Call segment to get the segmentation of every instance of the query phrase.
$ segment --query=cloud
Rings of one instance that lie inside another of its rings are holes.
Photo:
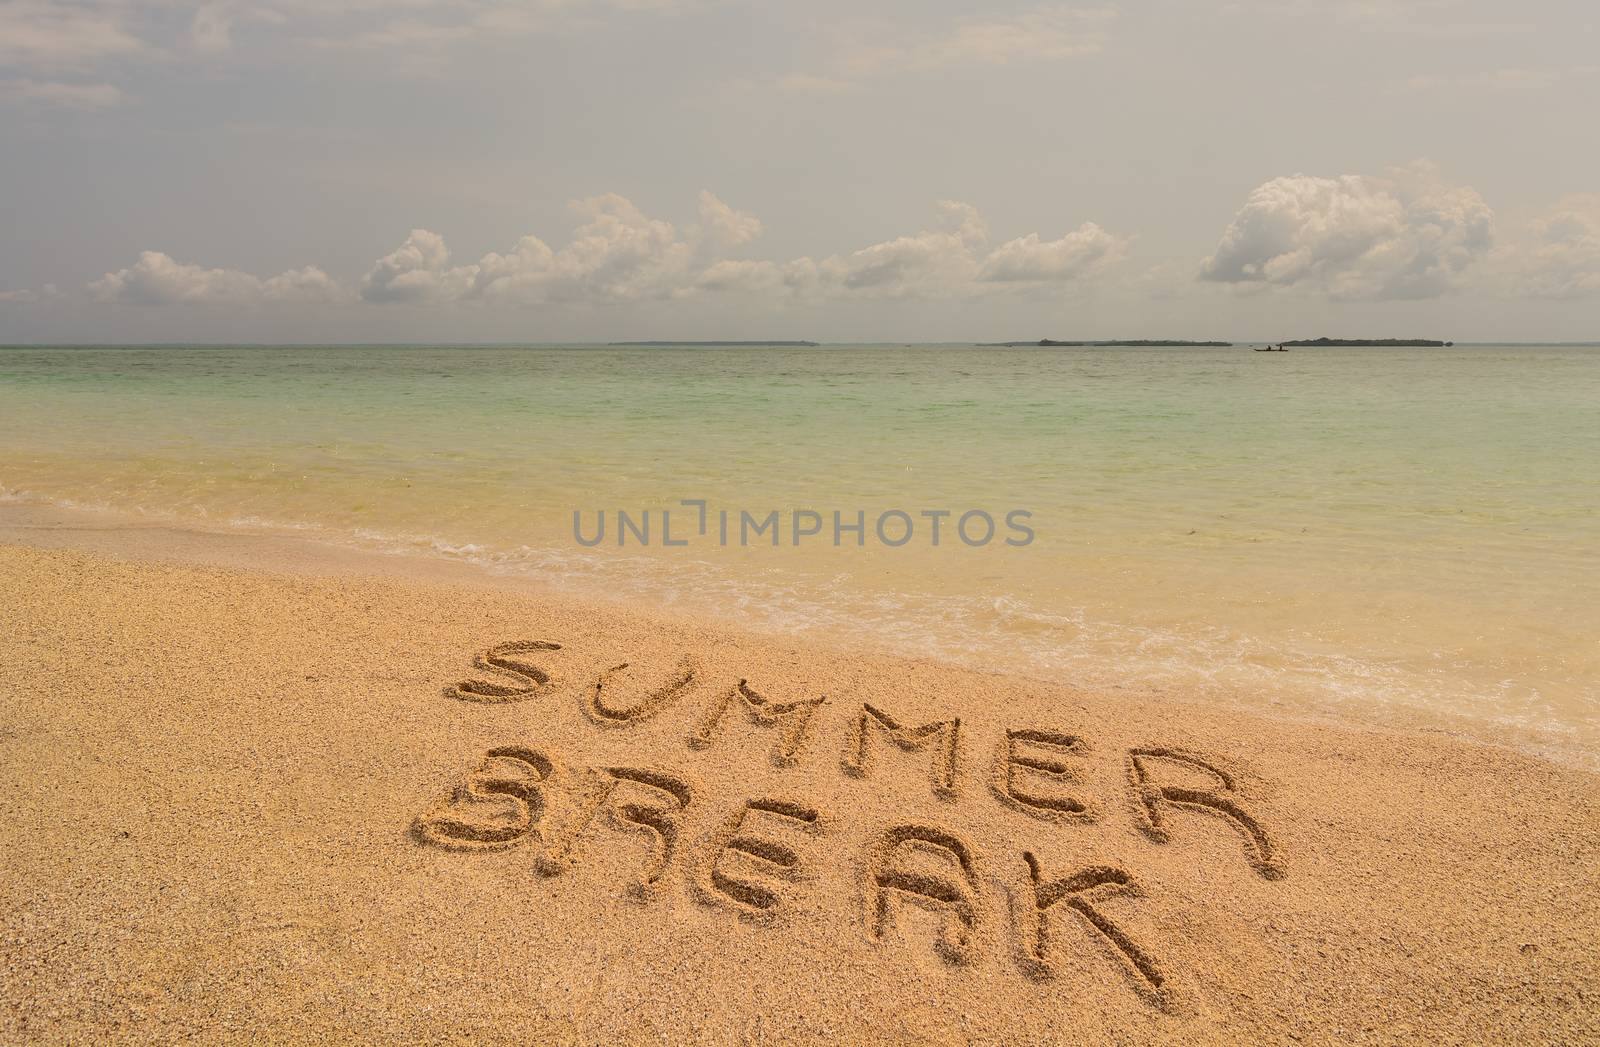
[[[848,254],[828,257],[816,265],[816,278],[821,290],[891,297],[917,297],[968,285],[976,278],[978,263],[976,254],[987,239],[987,230],[975,208],[961,202],[943,201],[939,204],[946,228],[902,236],[863,247]]]
[[[734,209],[707,191],[698,198],[699,223],[680,232],[672,223],[646,216],[628,199],[612,193],[579,200],[570,205],[582,220],[571,241],[557,251],[534,235],[523,236],[507,253],[491,253],[472,264],[453,266],[442,236],[426,230],[414,230],[400,248],[379,260],[361,281],[361,295],[370,302],[471,300],[534,303],[587,300],[608,301],[674,297],[695,288],[698,274],[731,250],[745,245],[761,233],[760,221]]]
[[[329,303],[343,300],[348,294],[322,270],[312,265],[263,280],[246,272],[180,263],[160,251],[144,251],[133,266],[112,272],[87,285],[90,295],[95,301],[147,305],[192,304],[244,305],[267,303]]]
[[[830,289],[890,296],[913,296],[964,283],[972,279],[972,256],[956,236],[948,233],[924,232],[874,244],[845,255],[825,259],[818,267],[819,281]]]
[[[348,300],[351,296],[349,291],[317,266],[306,266],[299,269],[286,271],[261,282],[261,300],[268,303],[335,304]]]
[[[988,250],[988,227],[975,207],[956,201],[941,201],[942,227],[893,238],[816,261],[808,257],[786,262],[731,262],[710,268],[702,277],[701,286],[714,290],[762,291],[779,290],[802,296],[888,298],[972,297],[1000,290],[1002,285],[1042,287],[1089,278],[1118,255],[1124,242],[1090,222],[1056,240],[1042,240],[1036,232]]]
[[[617,299],[668,297],[682,273],[687,270],[693,247],[679,236],[672,223],[649,218],[627,199],[612,193],[574,202],[573,209],[586,220],[569,245],[550,256],[549,264],[541,270],[525,270],[501,276],[485,288],[488,296],[524,297],[523,288],[532,289],[539,299],[567,300],[584,298]]]
[[[1125,242],[1089,222],[1055,240],[1044,240],[1035,232],[988,249],[988,228],[976,208],[953,200],[939,203],[946,228],[900,237],[816,262],[814,279],[809,286],[803,278],[805,267],[789,266],[787,283],[798,288],[832,295],[900,298],[971,297],[998,291],[1007,286],[1014,288],[1058,286],[1094,276],[1118,257]]]
[[[114,108],[127,101],[120,89],[113,85],[104,83],[81,83],[42,81],[22,78],[16,79],[0,80],[0,102],[11,104],[25,104],[36,103],[86,111]]]
[[[22,289],[6,291],[0,291],[0,304],[34,304],[57,301],[66,297],[54,284],[45,284],[40,290]]]
[[[518,239],[510,249],[458,265],[441,235],[414,228],[399,247],[373,262],[354,293],[315,265],[263,278],[241,271],[182,263],[159,251],[144,251],[134,265],[108,273],[86,286],[94,301],[147,305],[199,304],[249,306],[277,303],[337,303],[359,298],[369,303],[536,305],[680,299],[698,295],[743,295],[792,298],[968,298],[1020,289],[1058,287],[1093,278],[1120,256],[1126,241],[1089,222],[1052,240],[1033,232],[990,249],[988,228],[977,208],[957,201],[940,201],[938,227],[824,257],[777,260],[731,257],[762,234],[762,222],[704,191],[697,200],[697,221],[684,227],[647,215],[622,195],[604,194],[572,202],[580,223],[568,243],[556,249],[531,233]]]
[[[400,248],[378,260],[361,282],[361,296],[372,302],[495,302],[529,304],[682,298],[701,293],[825,297],[902,298],[979,295],[1010,286],[1048,286],[1090,277],[1118,255],[1123,242],[1090,222],[1054,241],[1031,234],[987,251],[987,230],[979,212],[967,203],[941,201],[942,228],[905,235],[818,260],[806,257],[783,261],[726,257],[755,239],[763,229],[759,221],[704,191],[699,198],[698,223],[681,231],[668,222],[646,216],[629,200],[611,193],[574,202],[573,207],[584,220],[568,244],[556,250],[534,235],[524,236],[509,252],[488,254],[475,263],[455,266],[440,235],[415,229]]]
[[[450,254],[441,236],[428,230],[414,229],[399,248],[378,260],[362,280],[360,294],[366,300],[376,302],[430,302],[456,298],[471,285],[475,272],[452,270],[449,266]]]
[[[724,251],[743,246],[757,238],[763,230],[762,224],[756,217],[735,210],[708,191],[702,190],[698,198],[698,209],[700,225],[695,237],[714,251]]]
[[[80,68],[105,57],[135,53],[144,49],[144,44],[123,26],[121,5],[104,3],[68,3],[57,0],[7,0],[0,4],[0,65],[45,69]]]
[[[1075,279],[1114,259],[1121,251],[1124,243],[1092,222],[1086,222],[1076,230],[1052,241],[1042,241],[1036,233],[1012,240],[995,249],[984,262],[979,273],[979,280],[999,282],[1056,281]]]
[[[1514,296],[1547,299],[1568,299],[1600,294],[1600,194],[1580,194],[1564,198],[1554,207],[1528,224],[1495,258],[1495,269],[1503,291]]]
[[[800,287],[815,282],[815,264],[801,267],[792,273],[786,273],[785,267],[775,262],[764,260],[730,260],[717,261],[706,268],[695,278],[694,285],[697,290],[730,294],[762,294]]]
[[[1435,297],[1456,287],[1463,271],[1490,251],[1495,215],[1474,188],[1444,184],[1429,165],[1417,164],[1382,178],[1354,175],[1329,178],[1299,174],[1272,179],[1253,191],[1223,234],[1215,253],[1202,262],[1201,280],[1258,287],[1307,286],[1342,300],[1415,299]]]
[[[964,67],[1002,66],[1015,63],[1058,60],[1093,54],[1103,49],[1114,10],[1047,5],[1012,17],[965,18],[943,33],[908,38],[903,30],[879,31],[874,42],[866,29],[851,30],[851,41],[838,50],[825,73],[794,73],[779,79],[779,86],[792,91],[832,93],[844,90],[863,79],[899,73],[924,73]]]

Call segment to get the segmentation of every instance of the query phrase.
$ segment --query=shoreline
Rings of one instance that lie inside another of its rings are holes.
[[[307,543],[262,570],[260,548],[231,535],[38,531],[28,546],[0,531],[0,581],[11,627],[0,641],[8,876],[0,892],[1,1031],[26,1039],[476,1039],[488,1042],[937,1042],[944,1037],[1024,1043],[1084,1042],[1581,1041],[1600,1035],[1600,978],[1590,944],[1600,929],[1599,774],[1435,732],[1306,722],[838,649],[460,580],[358,570]]]
[[[314,576],[349,575],[487,589],[553,602],[574,615],[592,604],[633,619],[637,625],[708,626],[763,642],[797,642],[849,655],[938,666],[1195,707],[1297,723],[1436,734],[1471,743],[1504,748],[1579,769],[1600,771],[1600,755],[1579,729],[1407,704],[1378,704],[1368,699],[1316,703],[1250,693],[1174,694],[1171,688],[1133,681],[1112,686],[1078,683],[1046,670],[895,649],[881,637],[847,637],[834,627],[798,631],[706,614],[703,609],[640,600],[637,592],[612,595],[547,582],[535,571],[498,569],[492,564],[435,550],[360,547],[330,536],[266,524],[252,527],[232,522],[210,526],[199,520],[143,515],[102,507],[66,507],[33,501],[0,501],[0,545],[12,543],[145,559],[169,564],[287,572]]]

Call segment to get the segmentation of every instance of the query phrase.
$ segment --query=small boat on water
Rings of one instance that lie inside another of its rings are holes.
[[[1288,352],[1289,350],[1285,347],[1281,346],[1275,347],[1269,345],[1268,347],[1252,347],[1255,352]]]

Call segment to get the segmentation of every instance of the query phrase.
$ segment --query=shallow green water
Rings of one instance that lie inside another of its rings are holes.
[[[1514,722],[1592,749],[1600,719],[1600,348],[1475,346],[1446,349],[1319,349],[1267,355],[1240,349],[1024,349],[838,346],[817,348],[0,348],[0,491],[6,497],[125,509],[228,526],[308,529],[333,541],[468,558],[564,585],[753,620],[757,626],[844,634],[905,651],[1025,670],[1101,687],[1123,685],[1321,708],[1347,702],[1396,704]],[[673,510],[674,536],[693,531],[688,498],[735,510],[732,546],[691,533],[688,547],[648,546],[615,547],[615,511]],[[782,544],[738,547],[738,511],[781,510]],[[981,549],[951,538],[955,517],[974,507],[994,514],[1001,532]],[[871,532],[879,512],[903,508],[919,529],[905,546],[889,548]],[[832,511],[867,513],[867,545],[832,545]],[[611,516],[606,543],[591,551],[572,539],[575,508],[590,535],[599,509]],[[1005,546],[1004,513],[1030,510],[1033,544]],[[792,546],[790,511],[819,510],[824,533]],[[951,510],[940,546],[930,546],[922,510]]]

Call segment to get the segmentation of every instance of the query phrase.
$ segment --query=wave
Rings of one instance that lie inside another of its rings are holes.
[[[1600,729],[1594,718],[1561,719],[1527,685],[1506,679],[1487,685],[1444,667],[1433,668],[1327,651],[1314,643],[1256,636],[1217,624],[1182,630],[1113,619],[1088,606],[1045,608],[1011,594],[940,594],[871,588],[846,571],[812,578],[780,567],[734,567],[709,561],[523,545],[501,547],[423,532],[334,527],[316,521],[249,514],[219,515],[198,506],[180,509],[105,504],[32,493],[0,485],[0,503],[42,505],[66,510],[121,513],[182,527],[302,538],[370,553],[464,564],[493,575],[515,577],[577,599],[601,597],[638,606],[703,615],[769,633],[808,636],[905,656],[1039,677],[1095,691],[1223,702],[1267,713],[1332,715],[1368,719],[1396,709],[1466,720],[1532,737],[1532,747],[1547,753],[1591,746]]]

